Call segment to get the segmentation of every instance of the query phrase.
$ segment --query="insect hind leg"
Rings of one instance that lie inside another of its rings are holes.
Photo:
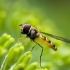
[[[34,49],[37,44],[36,44],[32,47],[31,51]]]
[[[40,56],[40,66],[42,69],[41,62],[42,58],[41,60],[43,52],[43,47],[41,45],[34,41],[37,45],[39,45],[42,49]]]

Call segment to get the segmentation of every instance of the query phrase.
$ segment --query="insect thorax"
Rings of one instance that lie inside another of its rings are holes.
[[[38,35],[37,36],[38,31],[35,29],[37,28],[31,27],[27,35],[30,39],[34,40]]]

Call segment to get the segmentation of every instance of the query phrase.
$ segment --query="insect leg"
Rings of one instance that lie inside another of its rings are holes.
[[[32,47],[31,51],[32,51],[37,44],[36,44]]]
[[[20,38],[18,39],[18,43],[22,42],[26,42],[25,41],[27,37],[23,37],[25,38]]]
[[[34,41],[37,45],[39,45],[42,49],[40,57],[40,67],[42,68],[41,64],[41,60],[43,52],[43,47],[41,45]]]

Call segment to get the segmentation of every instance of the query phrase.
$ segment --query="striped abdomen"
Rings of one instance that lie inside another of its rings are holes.
[[[42,43],[46,45],[56,51],[57,49],[53,43],[45,37],[41,35],[40,35],[34,40],[37,40]]]

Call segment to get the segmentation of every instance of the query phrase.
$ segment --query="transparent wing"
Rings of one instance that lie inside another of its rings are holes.
[[[70,43],[70,40],[62,37],[51,34],[43,32],[40,32],[51,37],[57,39],[65,42]]]

